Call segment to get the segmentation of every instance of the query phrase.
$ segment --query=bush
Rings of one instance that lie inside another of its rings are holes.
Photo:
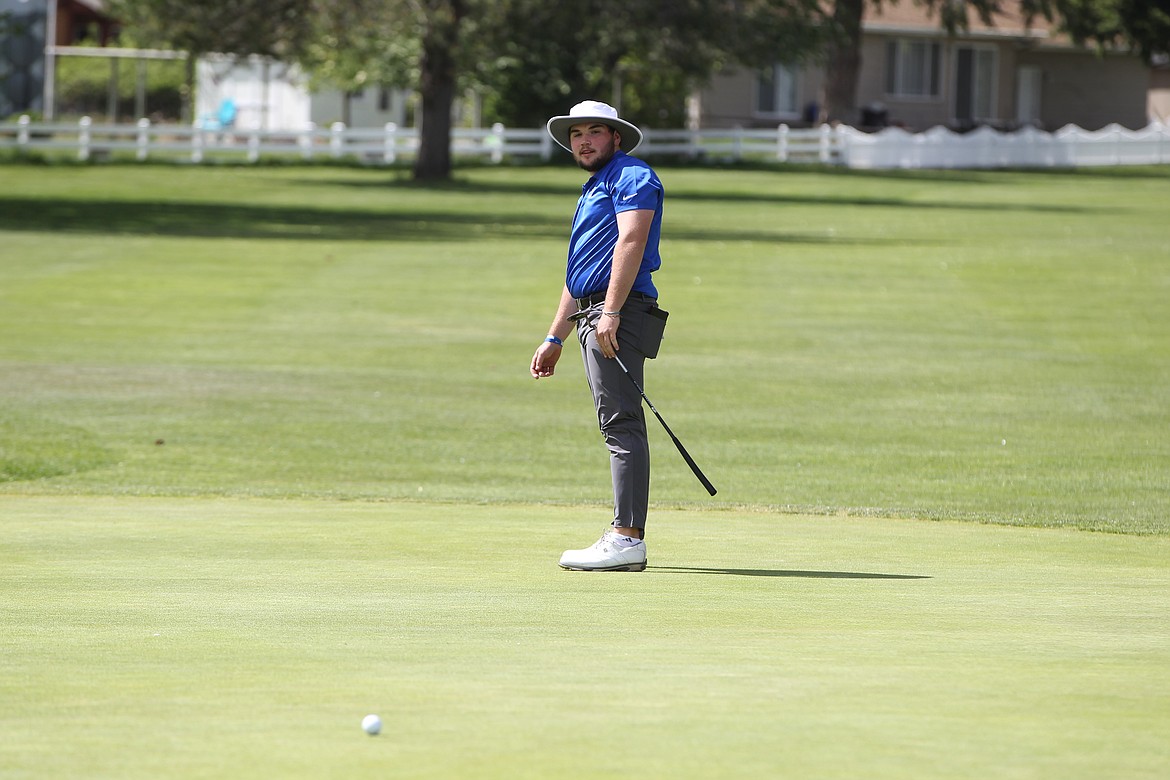
[[[138,84],[138,61],[96,57],[63,56],[57,60],[57,115],[62,116],[92,116],[96,118],[135,120]],[[145,114],[154,122],[176,121],[180,118],[182,102],[184,70],[182,61],[148,60],[146,66]],[[116,117],[108,117],[112,69],[111,62],[117,62],[116,101]]]

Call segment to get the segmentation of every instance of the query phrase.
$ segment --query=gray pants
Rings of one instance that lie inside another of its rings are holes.
[[[616,360],[604,357],[597,344],[595,328],[603,307],[599,304],[585,311],[577,323],[578,338],[581,344],[585,373],[594,401],[600,429],[609,451],[614,498],[614,527],[645,529],[649,501],[650,455],[645,418],[640,394]],[[644,366],[646,358],[640,347],[648,311],[655,305],[649,301],[629,300],[623,309],[618,333],[619,357],[640,386],[644,387]]]

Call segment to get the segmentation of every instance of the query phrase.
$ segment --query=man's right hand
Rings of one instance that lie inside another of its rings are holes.
[[[537,349],[532,359],[530,371],[534,378],[551,377],[555,371],[555,366],[559,359],[563,350],[562,346],[546,340]]]

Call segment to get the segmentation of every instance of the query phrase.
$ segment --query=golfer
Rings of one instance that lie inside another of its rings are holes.
[[[661,266],[659,247],[664,191],[658,176],[645,162],[627,155],[641,143],[642,132],[605,103],[586,101],[572,107],[568,115],[552,117],[546,130],[591,176],[582,188],[570,234],[566,280],[548,335],[535,352],[530,368],[533,378],[551,377],[575,323],[586,375],[610,459],[614,501],[613,526],[590,548],[566,551],[559,560],[562,568],[589,571],[643,571],[647,560],[644,538],[649,497],[650,457],[645,418],[638,386],[644,387],[644,359],[657,356],[664,320],[649,313],[657,307],[658,293],[650,275]],[[615,357],[617,353],[637,385],[626,376]]]

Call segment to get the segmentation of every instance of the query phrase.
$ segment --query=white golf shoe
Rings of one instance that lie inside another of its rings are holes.
[[[565,551],[561,557],[559,564],[564,569],[583,571],[622,571],[639,572],[644,570],[647,564],[646,545],[642,540],[635,540],[608,530],[595,544],[586,549]]]

